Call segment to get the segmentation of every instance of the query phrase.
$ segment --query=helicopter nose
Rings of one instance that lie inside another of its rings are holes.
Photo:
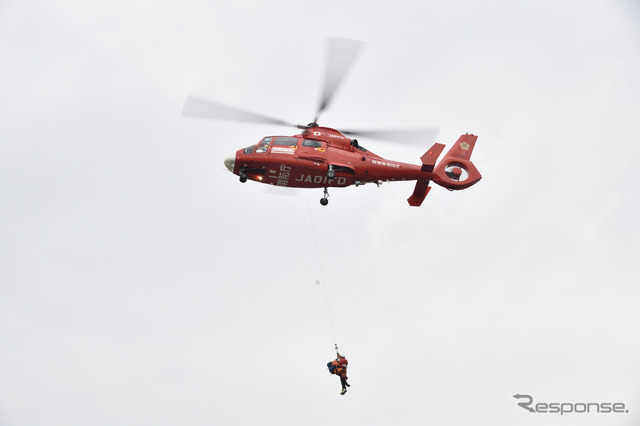
[[[229,171],[233,173],[235,164],[236,153],[234,152],[230,154],[224,159],[224,164]]]

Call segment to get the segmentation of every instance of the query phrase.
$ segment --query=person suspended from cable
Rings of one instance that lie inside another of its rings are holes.
[[[327,363],[328,370],[332,374],[338,375],[340,378],[341,386],[342,388],[340,394],[343,395],[347,392],[347,387],[350,387],[350,385],[347,381],[347,372],[348,360],[344,356],[339,353],[337,344],[335,348],[338,357],[334,360]]]

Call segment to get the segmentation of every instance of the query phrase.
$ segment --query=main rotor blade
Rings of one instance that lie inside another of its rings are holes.
[[[293,127],[297,127],[296,125],[279,119],[229,106],[212,101],[192,96],[188,96],[183,107],[183,116],[185,117],[246,122],[257,123],[261,123]]]
[[[435,141],[439,132],[439,128],[417,128],[415,129],[376,130],[339,130],[342,134],[351,136],[362,137],[407,144],[411,145],[426,146],[433,144]]]
[[[358,54],[364,43],[360,41],[341,38],[330,38],[327,50],[327,65],[321,100],[314,121],[317,122],[320,115],[328,106],[337,90]]]

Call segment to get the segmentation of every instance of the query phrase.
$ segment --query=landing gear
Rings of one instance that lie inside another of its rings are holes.
[[[247,180],[247,175],[244,173],[240,173],[240,177],[239,179],[241,183],[245,183]]]
[[[328,204],[329,200],[328,201],[329,196],[327,187],[324,187],[324,193],[323,198],[320,199],[320,204],[324,206],[325,206]]]
[[[328,179],[334,179],[335,177],[335,172],[332,165],[329,165],[328,168],[327,175],[326,175]]]

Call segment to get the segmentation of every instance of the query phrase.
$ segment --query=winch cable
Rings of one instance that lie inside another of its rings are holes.
[[[330,305],[327,287],[320,257],[320,253],[317,236],[313,219],[308,193],[306,190],[305,192],[311,227],[311,231],[314,243],[316,254],[316,258],[318,263],[318,267],[320,276],[320,282],[316,281],[316,284],[320,284],[322,286],[327,308],[328,316],[333,339],[334,342],[337,342],[334,325],[332,311]],[[337,343],[333,344],[337,349]]]

